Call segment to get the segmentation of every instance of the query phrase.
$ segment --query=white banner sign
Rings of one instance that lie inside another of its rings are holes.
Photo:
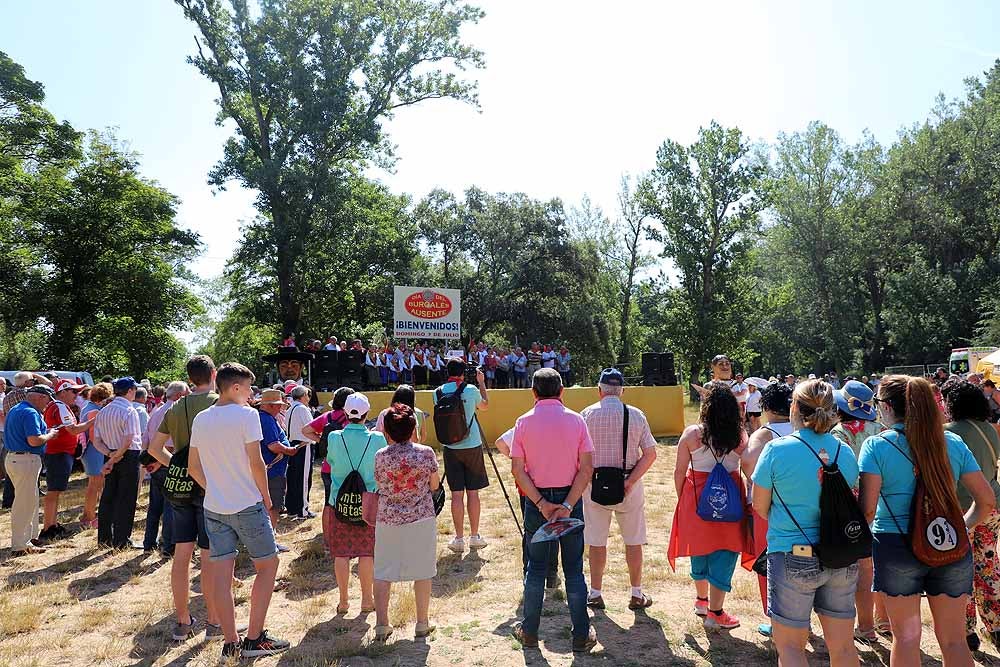
[[[460,290],[406,286],[394,286],[394,303],[393,334],[395,338],[438,339],[460,339]]]

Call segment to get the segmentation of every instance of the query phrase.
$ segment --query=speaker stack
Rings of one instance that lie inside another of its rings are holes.
[[[677,385],[677,380],[673,352],[659,353],[648,352],[641,355],[641,372],[644,386],[672,386]]]
[[[314,378],[311,378],[312,384],[315,389],[319,391],[333,391],[340,387],[339,350],[324,350],[315,353],[315,358],[313,364],[313,372]]]
[[[346,386],[360,392],[364,387],[364,376],[363,372],[365,351],[361,350],[350,350],[346,351],[342,351],[339,356],[340,386]]]

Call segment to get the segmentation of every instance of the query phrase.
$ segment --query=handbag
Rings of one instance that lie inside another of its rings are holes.
[[[625,497],[626,461],[627,455],[629,420],[629,413],[628,406],[623,403],[622,467],[599,467],[594,469],[592,478],[591,491],[591,497],[594,502],[606,506],[612,506],[621,503]]]
[[[190,441],[188,446],[173,454],[163,479],[163,494],[169,502],[175,505],[188,505],[201,499],[203,492],[201,488],[190,475],[188,471],[188,464],[190,445]],[[181,400],[190,436],[191,424],[188,413],[186,397]]]
[[[442,512],[446,498],[446,494],[444,484],[446,476],[442,475],[438,488],[431,492],[436,517]]]

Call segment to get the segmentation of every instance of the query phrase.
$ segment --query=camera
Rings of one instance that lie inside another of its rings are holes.
[[[464,371],[464,377],[463,379],[465,383],[477,386],[477,371],[480,370],[480,367],[473,365],[467,364]]]

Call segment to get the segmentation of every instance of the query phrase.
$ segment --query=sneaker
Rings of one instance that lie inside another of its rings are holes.
[[[469,540],[469,545],[470,549],[478,549],[486,547],[488,544],[486,540],[482,538],[479,534],[471,536]]]
[[[974,632],[967,635],[966,639],[969,650],[974,653],[979,651],[981,646],[981,642],[980,638],[978,634]]]
[[[11,557],[17,557],[21,556],[42,554],[46,552],[46,548],[29,544],[25,549],[17,550],[13,550],[11,553]]]
[[[772,634],[772,625],[769,623],[763,623],[758,625],[757,629],[758,633],[765,637],[771,638]]]
[[[464,538],[455,536],[450,542],[447,546],[452,551],[460,554],[464,552],[465,545]]]
[[[238,640],[237,642],[227,643],[223,645],[221,658],[223,662],[229,661],[240,660],[242,656],[241,647],[242,649],[242,643]]]
[[[696,599],[694,606],[694,612],[697,616],[704,617],[708,616],[709,609],[709,605],[707,600],[704,601]]]
[[[740,620],[723,611],[720,613],[709,611],[703,622],[703,626],[707,629],[734,629],[740,627]]]
[[[214,624],[206,622],[206,638],[211,638],[224,637],[224,633],[220,624]],[[246,632],[248,628],[248,624],[245,623],[236,625],[236,633],[241,635]]]
[[[604,610],[606,606],[602,596],[598,596],[594,597],[588,597],[587,602],[587,606],[593,609]]]
[[[251,640],[248,638],[244,638],[242,643],[241,652],[243,657],[255,657],[273,655],[287,650],[290,646],[289,642],[281,639],[268,636],[266,629],[262,631],[257,639]]]
[[[653,603],[653,599],[648,595],[642,593],[639,597],[631,596],[629,604],[629,609],[634,611],[649,608]]]
[[[176,623],[173,630],[172,637],[174,641],[182,642],[194,637],[197,620],[194,616],[189,614],[189,624]]]
[[[276,543],[276,546],[278,553],[286,553],[290,551],[289,547],[280,543]]]
[[[589,653],[597,644],[597,638],[595,629],[592,625],[589,629],[588,636],[584,638],[573,638],[572,645],[572,649],[574,653]]]
[[[61,524],[57,523],[53,526],[56,537],[61,537],[66,536],[69,532],[67,528]]]
[[[56,526],[54,525],[40,531],[37,539],[39,543],[46,544],[56,539],[57,535]]]

